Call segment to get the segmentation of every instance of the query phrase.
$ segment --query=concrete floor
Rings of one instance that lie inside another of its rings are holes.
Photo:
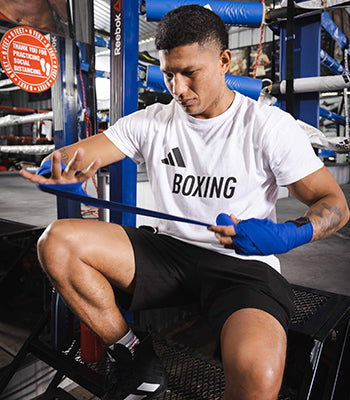
[[[0,172],[0,218],[27,224],[38,226],[46,226],[56,219],[56,197],[39,191],[36,186],[22,178],[18,172]]]

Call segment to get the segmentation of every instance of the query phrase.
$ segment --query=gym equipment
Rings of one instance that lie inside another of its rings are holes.
[[[49,112],[45,113],[41,113],[22,116],[9,115],[0,118],[0,127],[4,127],[9,126],[16,125],[38,121],[47,120],[52,120],[53,118],[53,112]]]
[[[14,145],[0,145],[0,152],[14,154],[12,153],[21,154],[42,155],[46,155],[54,151],[54,145],[18,145],[20,146]]]
[[[324,108],[320,107],[320,116],[321,116],[330,120],[336,123],[344,126],[345,124],[345,117],[342,116]]]
[[[323,12],[325,13],[322,13],[321,22],[323,27],[333,38],[339,45],[341,49],[345,49],[346,47],[350,49],[346,35],[342,32],[340,30],[336,24],[333,21],[330,16],[327,12]]]
[[[348,398],[350,383],[346,372],[350,364],[350,297],[304,287],[292,285],[295,296],[294,302],[296,311],[288,331],[287,359],[283,382],[278,400],[344,400]],[[169,332],[169,328],[165,331],[168,315],[173,313],[175,309],[159,309],[145,312],[146,316],[136,312],[135,322],[140,329],[149,329],[153,331],[153,345],[168,373],[169,382],[167,391],[159,400],[191,400],[198,398],[205,400],[214,400],[222,397],[224,389],[224,377],[221,362],[207,354],[200,353],[186,344],[186,335],[184,335],[184,343],[164,338],[163,332]],[[36,399],[75,399],[72,395],[57,387],[65,375],[98,397],[102,397],[105,391],[105,376],[110,364],[107,357],[98,362],[88,364],[81,361],[79,332],[75,333],[70,348],[64,351],[53,350],[44,333],[44,329],[51,315],[47,312],[38,323],[15,358],[0,377],[0,394],[3,393],[10,380],[22,363],[26,355],[30,353],[53,367],[57,372],[44,394]],[[186,316],[187,321],[198,317],[195,312]],[[201,336],[210,336],[207,329],[201,329]],[[178,330],[178,325],[172,326]],[[179,324],[183,324],[182,317]]]
[[[333,152],[342,153],[346,153],[350,152],[350,144],[349,139],[343,136],[331,137],[327,137],[318,129],[298,119],[297,122],[307,135],[309,139],[312,146],[319,149],[325,149],[330,150]],[[320,115],[324,115],[326,118],[330,118],[327,110],[320,108]]]
[[[344,67],[335,60],[330,56],[323,50],[321,48],[320,53],[321,62],[335,73],[340,74],[344,73],[345,71]]]
[[[263,3],[257,2],[248,3],[244,2],[217,1],[213,0],[146,0],[146,16],[148,21],[158,21],[169,11],[183,5],[197,4],[210,9],[220,16],[226,24],[254,27],[260,27],[264,21],[265,8]]]
[[[304,93],[326,91],[331,91],[338,90],[346,88],[350,88],[350,77],[348,73],[343,73],[345,74],[334,76],[325,76],[305,78],[298,78],[294,79],[294,93]],[[286,94],[286,81],[284,80],[272,85],[270,90],[272,94]]]

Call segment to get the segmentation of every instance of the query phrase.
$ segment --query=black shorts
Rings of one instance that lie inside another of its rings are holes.
[[[225,255],[183,242],[163,234],[156,234],[143,229],[126,226],[124,228],[130,239],[135,254],[136,274],[135,290],[133,295],[128,295],[116,289],[118,303],[127,311],[134,311],[146,309],[178,306],[186,304],[199,303],[203,315],[208,321],[216,334],[220,335],[222,327],[228,317],[235,311],[245,308],[255,308],[263,310],[275,317],[287,332],[290,319],[294,311],[294,294],[287,281],[276,271],[271,267],[263,262],[252,260],[244,260]]]

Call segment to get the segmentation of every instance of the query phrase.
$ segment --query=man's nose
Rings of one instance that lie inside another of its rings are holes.
[[[179,74],[175,74],[172,80],[171,85],[172,92],[173,96],[177,98],[181,98],[184,94],[186,90],[187,86],[184,77]]]

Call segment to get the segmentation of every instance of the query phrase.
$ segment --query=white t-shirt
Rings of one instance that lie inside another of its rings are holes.
[[[150,183],[155,199],[158,211],[214,224],[218,214],[222,212],[235,215],[238,219],[259,218],[276,219],[275,206],[278,194],[278,186],[291,184],[321,168],[323,164],[315,154],[307,137],[292,117],[279,109],[259,103],[236,92],[234,101],[228,110],[216,117],[209,119],[199,119],[186,114],[178,104],[174,101],[167,105],[157,103],[119,120],[104,133],[124,154],[138,163],[146,163]],[[263,261],[279,271],[279,260],[274,256],[244,256],[236,254],[233,250],[223,248],[213,234],[204,227],[185,223],[161,220],[158,228],[160,232],[192,244],[222,253],[244,259],[253,259]]]

